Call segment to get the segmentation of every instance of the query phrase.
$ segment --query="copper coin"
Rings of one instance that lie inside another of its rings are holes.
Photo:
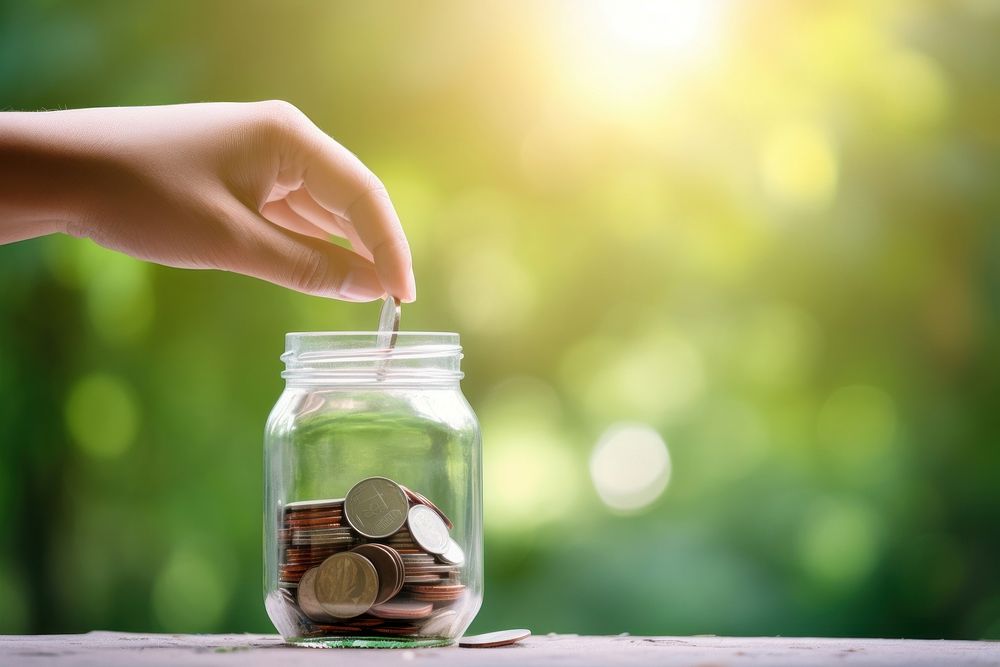
[[[361,628],[354,627],[347,625],[337,625],[323,624],[325,625],[314,625],[315,631],[307,636],[313,636],[320,637],[325,635],[338,634],[356,634],[361,632]]]
[[[412,597],[416,600],[438,602],[453,602],[464,597],[464,592],[460,591],[458,592],[444,594],[412,593]]]
[[[498,647],[513,644],[530,636],[531,634],[530,630],[524,629],[513,629],[488,633],[472,636],[466,636],[459,639],[459,646],[467,648],[487,648]]]
[[[370,611],[371,614],[384,619],[422,619],[432,614],[433,610],[433,605],[426,602],[402,601],[394,601],[374,606]]]
[[[331,527],[342,527],[341,517],[321,517],[305,519],[291,519],[285,523],[290,528],[299,528],[322,527],[326,526]]]
[[[375,568],[378,575],[379,583],[378,593],[374,604],[379,604],[385,602],[394,596],[401,590],[403,583],[403,569],[397,560],[391,547],[376,543],[372,543],[353,548],[352,553],[360,554],[369,560]]]
[[[383,624],[385,620],[378,618],[374,618],[364,614],[363,616],[357,617],[346,622],[348,624],[352,626],[363,627],[369,627]]]
[[[409,636],[416,635],[419,631],[419,626],[381,626],[372,630],[373,633],[396,636]]]

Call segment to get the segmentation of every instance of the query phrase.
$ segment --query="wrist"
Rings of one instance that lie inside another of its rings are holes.
[[[93,173],[94,159],[77,136],[67,138],[60,115],[69,112],[0,112],[0,243],[12,242],[79,228],[85,206],[88,174]]]

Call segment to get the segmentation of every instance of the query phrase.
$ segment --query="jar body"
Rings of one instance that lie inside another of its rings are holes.
[[[268,419],[265,440],[265,507],[264,516],[265,606],[273,624],[286,641],[314,646],[385,647],[445,645],[460,636],[472,621],[482,602],[481,442],[478,423],[456,380],[425,383],[411,370],[404,381],[383,375],[338,381],[336,374],[306,382],[290,380]]]

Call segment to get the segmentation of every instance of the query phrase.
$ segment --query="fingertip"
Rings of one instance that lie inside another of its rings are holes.
[[[409,303],[415,301],[416,295],[415,280],[410,262],[404,261],[385,252],[376,252],[375,257],[375,267],[386,293],[394,296],[402,302]]]
[[[401,287],[395,295],[404,303],[413,303],[416,299],[416,290],[414,274],[410,266],[403,275]]]

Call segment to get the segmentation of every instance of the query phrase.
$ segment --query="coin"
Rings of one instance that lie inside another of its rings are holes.
[[[313,567],[304,574],[298,586],[297,597],[298,605],[302,612],[306,614],[311,620],[322,623],[334,622],[335,618],[327,614],[316,598],[314,585],[318,569]]]
[[[375,568],[379,579],[379,590],[375,601],[376,605],[385,602],[394,596],[401,590],[404,580],[402,562],[392,548],[375,542],[354,548],[352,552],[363,556],[369,560]]]
[[[378,332],[378,339],[377,346],[381,349],[391,349],[395,347],[401,319],[401,303],[399,299],[391,296],[387,296],[383,304],[380,314]]]
[[[463,565],[465,561],[465,555],[460,545],[453,539],[449,537],[449,542],[445,551],[438,555],[439,559],[448,564],[459,566]]]
[[[350,526],[363,536],[371,538],[383,538],[391,535],[401,528],[406,521],[409,504],[406,496],[398,484],[384,477],[370,477],[355,484],[348,493],[344,505],[345,516]]]
[[[450,537],[447,517],[423,494],[383,477],[370,477],[355,484],[344,499],[299,500],[284,506],[279,514],[278,595],[283,595],[302,637],[368,636],[412,636],[453,637],[470,593],[462,580],[466,557],[460,545]]]
[[[515,643],[529,637],[531,634],[530,630],[524,629],[513,629],[470,636],[466,636],[459,639],[459,646],[467,648],[487,648],[503,646]]]
[[[459,600],[465,596],[466,587],[464,585],[438,584],[428,584],[424,583],[416,584],[408,584],[405,585],[404,590],[416,600],[425,601],[448,602]]]
[[[385,625],[378,628],[380,634],[400,636],[411,636],[417,634],[419,631],[419,626],[409,624],[407,625]]]
[[[432,509],[440,516],[447,526],[449,530],[453,528],[453,524],[446,514],[424,495],[405,486],[401,486],[413,502],[426,505]]]
[[[302,529],[304,528],[341,527],[340,516],[335,517],[324,517],[305,519],[289,519],[286,524],[291,528]]]
[[[318,568],[314,584],[315,598],[326,613],[336,618],[350,618],[366,612],[372,605],[377,597],[379,586],[378,576],[374,566],[367,558],[353,552],[342,552],[334,555],[325,560]]]
[[[296,501],[285,504],[284,508],[289,511],[299,511],[318,508],[340,507],[344,502],[345,498],[338,498],[336,499],[323,499]]]
[[[433,604],[425,602],[401,601],[399,602],[390,602],[372,607],[370,613],[375,616],[386,619],[421,619],[431,615],[433,611]]]
[[[426,551],[435,554],[442,554],[449,545],[448,528],[436,512],[426,505],[416,504],[409,509],[407,522],[411,534],[415,542]]]

